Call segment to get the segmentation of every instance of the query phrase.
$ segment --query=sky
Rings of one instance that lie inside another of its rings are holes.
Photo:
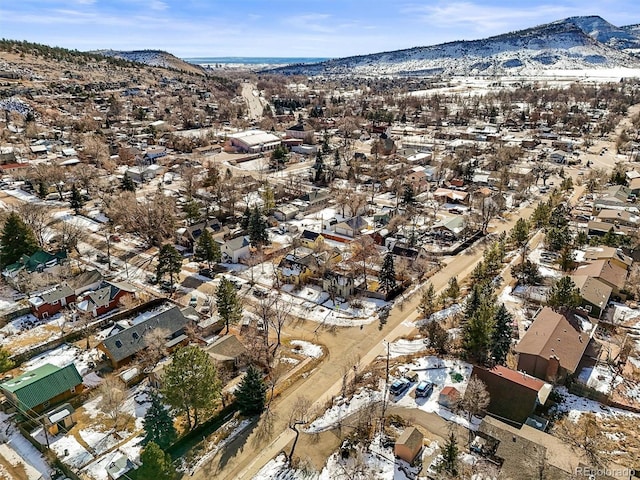
[[[340,57],[437,44],[449,41],[477,39],[551,22],[571,16],[598,15],[617,26],[640,23],[640,2],[636,0],[436,0],[122,0],[1,0],[0,5],[0,37],[35,42],[81,50],[110,49],[120,50],[161,49],[183,58],[235,56],[268,57]]]

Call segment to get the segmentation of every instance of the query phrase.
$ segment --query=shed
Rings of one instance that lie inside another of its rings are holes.
[[[409,427],[403,432],[395,443],[394,452],[395,456],[411,464],[422,449],[424,438],[423,434],[415,427]]]
[[[460,392],[454,387],[450,386],[445,386],[441,391],[439,395],[438,402],[441,406],[443,406],[447,408],[451,408],[455,405],[458,400],[460,396]]]

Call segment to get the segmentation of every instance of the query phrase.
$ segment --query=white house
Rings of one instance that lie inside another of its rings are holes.
[[[231,145],[241,152],[255,153],[269,151],[274,149],[281,144],[281,139],[276,135],[259,130],[248,130],[229,135]]]
[[[221,250],[223,261],[233,263],[237,263],[242,259],[248,258],[250,255],[250,241],[248,236],[241,236],[229,240],[221,244]]]

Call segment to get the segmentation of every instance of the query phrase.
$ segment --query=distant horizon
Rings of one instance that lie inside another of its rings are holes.
[[[180,58],[338,58],[399,50],[463,40],[475,40],[537,26],[574,16],[599,16],[617,27],[640,23],[640,2],[633,0],[532,0],[523,5],[509,0],[430,0],[423,2],[407,0],[394,4],[381,0],[351,0],[347,2],[276,0],[265,2],[261,0],[237,0],[233,2],[188,0],[23,0],[19,2],[4,2],[0,7],[1,36],[83,51],[111,49],[123,51],[140,50],[164,50]]]

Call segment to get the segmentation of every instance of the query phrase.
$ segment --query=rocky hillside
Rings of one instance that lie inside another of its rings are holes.
[[[640,31],[637,27],[618,28],[599,17],[572,17],[567,19],[531,28],[474,41],[460,41],[431,46],[337,59],[310,65],[295,65],[272,70],[283,74],[326,75],[354,74],[367,75],[534,75],[545,70],[571,70],[606,69],[623,67],[640,68],[640,59],[633,56],[636,49],[640,48]]]
[[[204,74],[204,70],[199,66],[187,62],[167,52],[158,50],[117,51],[113,50],[102,50],[97,52],[108,57],[117,58],[133,62],[140,63],[150,66],[155,67],[169,68],[191,73]]]

